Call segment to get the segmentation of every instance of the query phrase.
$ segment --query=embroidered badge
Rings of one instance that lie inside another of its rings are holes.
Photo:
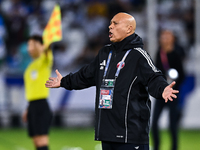
[[[119,67],[122,62],[120,61],[117,65],[117,69]],[[122,66],[121,64],[121,69],[125,66],[125,62],[123,62]]]

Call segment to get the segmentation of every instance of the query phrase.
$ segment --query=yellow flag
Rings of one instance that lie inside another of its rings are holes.
[[[61,41],[62,39],[62,35],[61,18],[61,14],[60,7],[57,3],[54,7],[53,11],[49,20],[43,32],[43,40],[45,48],[48,48],[49,45],[54,42]]]

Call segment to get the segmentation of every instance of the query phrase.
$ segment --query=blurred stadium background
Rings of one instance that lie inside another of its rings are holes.
[[[62,75],[78,70],[82,66],[90,62],[95,56],[101,47],[109,43],[108,34],[108,26],[111,18],[118,12],[127,12],[131,14],[135,17],[137,24],[136,33],[142,37],[145,45],[145,49],[149,52],[153,59],[158,48],[158,31],[161,29],[168,29],[173,30],[176,36],[177,43],[183,47],[184,51],[184,58],[183,60],[186,77],[181,89],[180,98],[181,100],[180,107],[184,110],[182,116],[180,124],[180,137],[179,142],[186,145],[181,145],[181,150],[196,150],[200,149],[200,145],[198,141],[200,140],[200,108],[200,66],[200,29],[200,0],[0,0],[0,150],[33,150],[32,142],[27,138],[25,124],[21,121],[21,116],[27,105],[24,95],[23,73],[30,60],[27,51],[27,37],[33,34],[42,34],[44,28],[49,18],[55,4],[58,3],[61,7],[62,18],[63,40],[52,45],[54,56],[54,70],[58,68]],[[100,150],[99,142],[94,142],[93,137],[95,87],[79,91],[69,91],[62,89],[50,89],[49,103],[54,113],[53,128],[51,132],[50,140],[52,144],[51,148],[55,150]],[[163,111],[160,121],[163,130],[164,138],[166,139],[168,123],[167,111]],[[164,143],[163,150],[167,149],[168,144]],[[54,71],[51,76],[55,76]],[[196,145],[192,149],[191,145]],[[152,98],[152,104],[155,99]],[[170,139],[166,140],[170,143]]]

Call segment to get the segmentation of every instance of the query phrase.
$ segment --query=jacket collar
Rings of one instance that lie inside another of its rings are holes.
[[[117,42],[112,44],[112,49],[117,52],[124,50],[127,50],[135,47],[139,47],[143,48],[143,43],[141,38],[135,33],[133,33],[133,34],[129,36],[122,40],[123,41]]]

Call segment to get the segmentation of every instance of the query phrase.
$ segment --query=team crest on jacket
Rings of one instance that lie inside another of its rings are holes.
[[[120,66],[121,62],[122,64],[120,69],[121,69],[125,66],[125,62],[123,62],[123,64],[121,61],[117,64],[117,68]]]

